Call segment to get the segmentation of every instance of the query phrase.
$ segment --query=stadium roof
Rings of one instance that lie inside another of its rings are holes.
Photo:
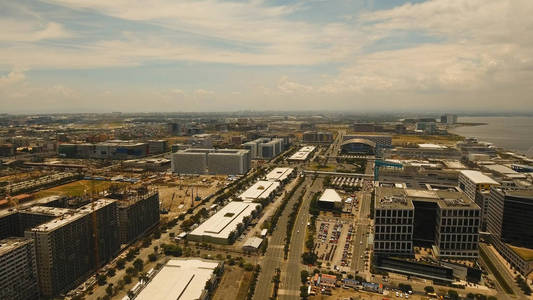
[[[352,138],[354,139],[350,139],[343,142],[342,143],[341,145],[345,145],[355,143],[361,144],[365,144],[374,148],[376,147],[376,143],[372,141],[366,139],[358,138]]]

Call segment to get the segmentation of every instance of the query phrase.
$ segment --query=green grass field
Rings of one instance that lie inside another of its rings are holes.
[[[85,180],[81,180],[40,191],[35,193],[35,198],[41,198],[54,195],[77,196],[81,196],[85,194],[90,193],[92,188],[95,193],[103,191],[109,188],[112,184],[127,185],[126,183],[119,183],[107,181]]]

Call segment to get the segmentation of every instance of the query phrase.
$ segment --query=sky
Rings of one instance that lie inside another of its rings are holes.
[[[533,112],[533,0],[439,0],[417,1],[385,0],[269,0],[233,1],[211,0],[33,0],[0,0],[0,112],[13,113],[111,112],[185,112],[190,111],[299,110],[360,112],[397,112],[420,111],[435,112],[478,111]]]

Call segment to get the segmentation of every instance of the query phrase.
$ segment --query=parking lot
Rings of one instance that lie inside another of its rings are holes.
[[[353,249],[353,243],[355,231],[355,226],[350,220],[337,218],[319,218],[316,223],[317,229],[316,227],[315,247],[314,251],[318,254],[318,258],[322,263],[322,267],[338,271],[350,271]]]

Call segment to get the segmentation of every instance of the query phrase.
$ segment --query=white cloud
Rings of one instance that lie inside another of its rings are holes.
[[[6,75],[4,76],[0,76],[0,87],[3,88],[17,84],[24,81],[26,77],[23,71],[18,69],[14,69]]]
[[[194,95],[200,97],[206,97],[215,95],[216,94],[212,91],[203,89],[197,89],[195,90],[194,91]]]
[[[0,26],[2,29],[0,32],[0,41],[5,42],[34,42],[44,40],[62,39],[70,37],[73,35],[65,29],[63,25],[55,22],[49,22],[45,24],[40,24],[37,22],[30,22],[13,19],[2,19],[0,22]]]

